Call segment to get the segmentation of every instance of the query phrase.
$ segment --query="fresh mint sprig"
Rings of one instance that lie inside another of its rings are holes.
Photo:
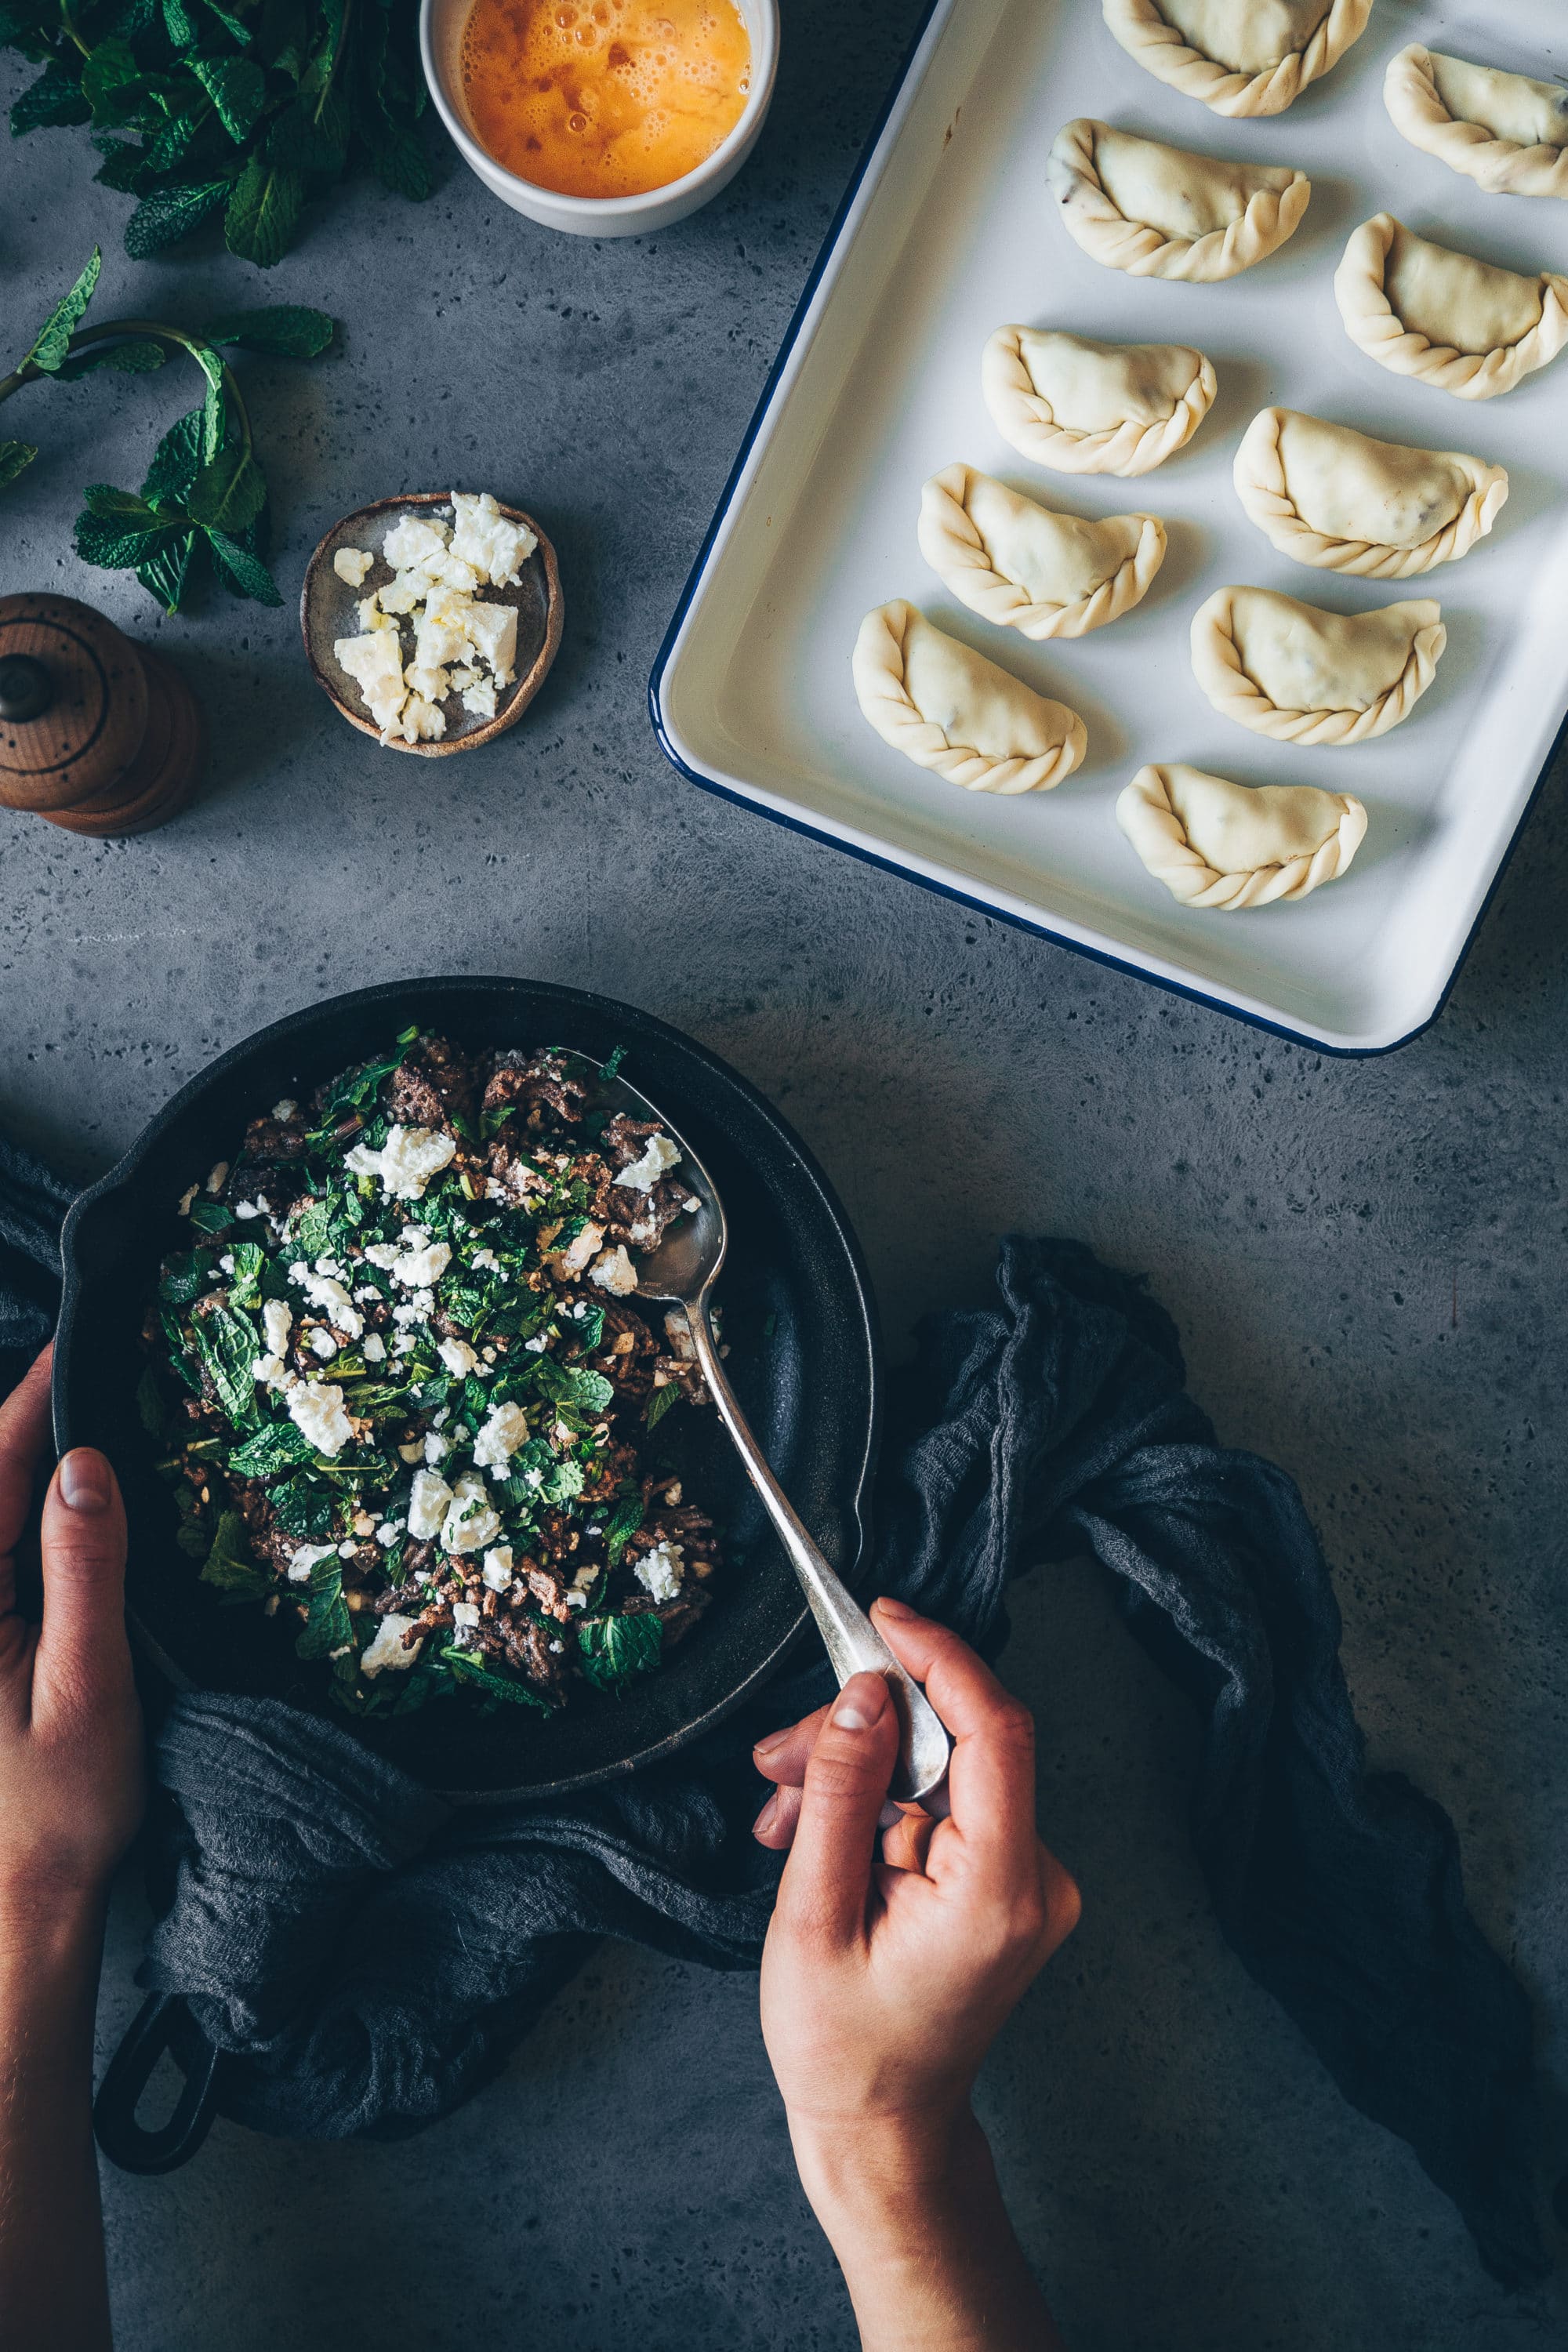
[[[137,374],[155,370],[180,352],[194,361],[206,381],[203,404],[176,421],[159,444],[139,493],[90,484],[73,531],[80,558],[102,569],[130,569],[172,615],[180,610],[205,562],[231,593],[266,604],[280,604],[281,596],[262,558],[267,518],[267,490],[241,390],[222,352],[233,349],[309,359],[321,355],[331,341],[335,322],[324,313],[293,305],[223,313],[195,332],[156,320],[131,319],[82,327],[102,266],[97,247],[85,268],[55,307],[18,365],[0,382],[0,403],[35,382],[70,382],[102,368]],[[16,479],[38,455],[36,444],[0,439],[0,490]]]
[[[228,248],[261,267],[272,267],[292,242],[306,199],[350,170],[367,165],[395,192],[418,201],[432,193],[432,171],[418,126],[427,100],[417,53],[416,0],[0,0],[0,39],[45,68],[10,109],[13,137],[41,128],[91,123],[100,184],[140,198],[124,231],[127,252],[141,259],[182,238],[221,208]]]

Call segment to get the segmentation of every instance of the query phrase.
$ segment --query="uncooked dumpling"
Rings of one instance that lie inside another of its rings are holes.
[[[1085,117],[1068,123],[1056,136],[1047,163],[1047,178],[1069,233],[1092,259],[1132,275],[1205,283],[1228,278],[1272,254],[1294,232],[1310,201],[1310,183],[1291,167],[1258,165],[1198,154],[1134,136]]]
[[[973,467],[956,462],[924,484],[918,534],[921,553],[960,601],[999,625],[1015,627],[1030,639],[1079,636],[1119,617],[1142,599],[1164,558],[1167,533],[1158,518],[1135,513],[1089,520],[1042,508]]]
[[[1247,787],[1182,763],[1143,766],[1118,797],[1116,822],[1150,872],[1187,907],[1236,910],[1302,897],[1347,870],[1366,832],[1367,814],[1359,800],[1308,785]]]
[[[1352,428],[1283,408],[1270,407],[1256,415],[1236,455],[1233,478],[1242,506],[1277,549],[1304,564],[1381,579],[1405,579],[1463,556],[1489,530],[1509,493],[1506,470],[1462,453],[1433,451],[1383,442]]]
[[[1559,84],[1479,66],[1413,43],[1391,58],[1384,79],[1384,103],[1396,128],[1406,140],[1490,193],[1568,198],[1568,90]]]
[[[1113,344],[1060,331],[1006,325],[989,337],[982,360],[982,388],[991,415],[1011,446],[1037,463],[1066,472],[1109,473],[1127,478],[1151,470],[1187,442],[1212,405],[1217,386],[1214,367],[1199,351],[1176,344]]]
[[[1191,626],[1192,664],[1199,684],[1215,709],[1253,731],[1276,739],[1321,746],[1353,744],[1381,735],[1404,719],[1430,683],[1447,641],[1438,604],[1415,599],[1363,614],[1337,614],[1260,587],[1233,586],[1220,589],[1198,609]]]
[[[1394,373],[1420,379],[1466,399],[1488,398],[1508,392],[1527,373],[1548,363],[1568,340],[1568,278],[1551,272],[1524,277],[1416,236],[1388,213],[1380,213],[1353,231],[1335,275],[1335,296],[1348,332],[1363,352]]]
[[[1040,696],[1016,677],[936,628],[906,600],[894,600],[866,615],[854,650],[853,676],[861,710],[883,739],[919,765],[970,790],[1009,795],[1053,788],[1081,762],[1087,748],[1087,730],[1075,711]]]
[[[1118,42],[1145,69],[1170,86],[1228,117],[1265,116],[1281,112],[1308,85],[1330,70],[1366,27],[1373,0],[1103,0],[1104,21]]]

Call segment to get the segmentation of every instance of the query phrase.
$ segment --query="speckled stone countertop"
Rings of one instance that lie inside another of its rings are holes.
[[[0,1124],[80,1174],[106,1166],[164,1096],[223,1046],[313,996],[416,970],[516,971],[628,996],[692,1030],[772,1094],[824,1160],[866,1243],[892,1347],[925,1308],[980,1296],[1004,1229],[1065,1231],[1147,1274],[1183,1329],[1194,1389],[1229,1440],[1272,1454],[1301,1482],[1338,1573],[1348,1671],[1375,1763],[1406,1769],[1456,1816],[1475,1909],[1531,1989],[1561,2117],[1568,2011],[1568,1575],[1563,1539],[1568,764],[1548,782],[1446,1013],[1429,1034],[1388,1059],[1330,1061],[1110,973],[698,793],[663,762],[644,712],[650,663],[812,258],[919,12],[918,0],[786,0],[783,73],[770,128],[741,181],[691,223],[647,241],[595,245],[539,231],[497,205],[453,158],[424,208],[360,183],[314,212],[302,242],[265,280],[201,238],[182,260],[130,264],[119,243],[127,201],[93,185],[84,131],[35,133],[4,157],[4,310],[13,344],[102,242],[101,315],[305,300],[342,321],[342,348],[322,363],[241,362],[274,494],[281,612],[215,598],[171,623],[132,584],[77,562],[68,532],[85,481],[135,482],[187,387],[102,376],[9,403],[4,426],[44,446],[0,515],[0,585],[80,594],[177,656],[212,717],[218,757],[199,805],[163,833],[99,845],[0,812]],[[981,2093],[1015,2215],[1078,2352],[1525,2352],[1568,2330],[1562,2284],[1511,2303],[1480,2272],[1459,2224],[1404,2147],[1356,2116],[1217,1937],[1184,1834],[1194,1723],[1117,1622],[1100,1574],[1079,1566],[1022,1584],[1003,1671],[1038,1713],[1042,1824],[1085,1885],[1084,1926],[1006,2029]],[[398,2147],[281,2147],[220,2125],[197,2163],[168,2179],[105,2181],[120,2352],[446,2352],[538,2342],[558,2352],[844,2352],[856,2339],[838,2277],[796,2188],[751,1984],[607,1948],[479,2102]],[[438,762],[387,755],[338,719],[305,670],[292,604],[306,556],[332,519],[382,493],[459,481],[537,512],[559,546],[569,605],[565,648],[535,709],[488,751]],[[118,1902],[101,2011],[110,2038],[133,2008],[139,1901]],[[433,2202],[462,2229],[411,2230]]]

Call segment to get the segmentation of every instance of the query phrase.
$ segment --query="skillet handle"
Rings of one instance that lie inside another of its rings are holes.
[[[98,2147],[121,2169],[133,2174],[154,2175],[172,2171],[189,2160],[203,2144],[215,2116],[217,2052],[197,2032],[180,1996],[156,1990],[148,1996],[109,2063],[94,2103],[93,2122]],[[186,2077],[169,2121],[151,2131],[138,2125],[135,2113],[159,2060],[173,2048],[174,2033],[183,2025],[182,2043],[187,2046],[193,2033],[200,2042],[200,2057]]]

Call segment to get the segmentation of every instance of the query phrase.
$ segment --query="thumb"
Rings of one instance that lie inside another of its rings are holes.
[[[124,1619],[124,1573],[127,1546],[126,1520],[117,1479],[107,1459],[92,1448],[76,1448],[58,1464],[46,1497],[41,1533],[44,1593],[43,1619],[35,1666],[35,1704],[93,1702],[113,1689],[130,1669]]]
[[[863,1930],[879,1824],[897,1755],[900,1725],[889,1684],[880,1674],[863,1671],[846,1683],[822,1728],[806,1766],[799,1821],[780,1889],[779,1907],[796,1928],[834,1944],[851,1943]]]

